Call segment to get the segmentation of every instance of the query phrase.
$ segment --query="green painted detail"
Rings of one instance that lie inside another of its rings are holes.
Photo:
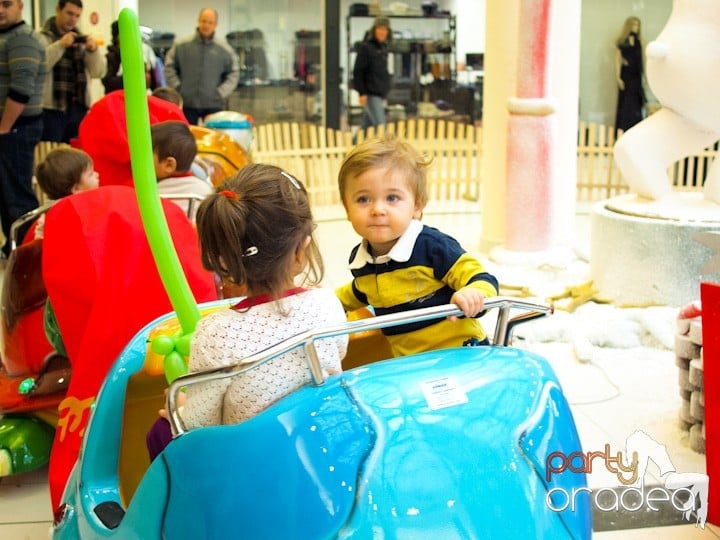
[[[34,378],[25,378],[18,386],[18,394],[25,395],[31,392],[35,386]]]
[[[55,428],[36,418],[28,416],[11,415],[0,418],[0,476],[27,472],[43,466],[48,463],[55,432]]]

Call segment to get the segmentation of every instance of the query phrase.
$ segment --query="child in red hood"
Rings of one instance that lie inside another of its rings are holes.
[[[53,509],[57,506],[79,451],[91,406],[109,368],[132,337],[145,325],[172,308],[160,278],[146,238],[133,185],[125,116],[124,91],[120,90],[106,95],[92,107],[80,125],[79,138],[73,142],[90,155],[100,176],[100,188],[77,194],[59,201],[47,213],[42,262],[43,277],[73,371],[66,398],[59,404],[59,420],[50,461],[49,480]],[[202,268],[196,230],[180,208],[171,201],[162,201],[163,210],[184,271],[197,302],[213,301],[217,296],[213,275]],[[150,124],[168,120],[186,121],[181,110],[171,103],[149,95]]]
[[[86,151],[92,158],[100,178],[100,186],[115,185],[133,186],[125,109],[125,95],[123,90],[117,90],[106,95],[95,103],[90,109],[80,125],[78,138],[72,141],[72,145]],[[148,96],[150,125],[169,120],[177,120],[188,123],[181,109],[173,103],[153,96]]]

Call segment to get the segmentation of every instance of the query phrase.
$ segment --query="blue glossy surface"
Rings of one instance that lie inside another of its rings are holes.
[[[119,501],[117,468],[120,421],[127,378],[141,368],[149,326],[132,341],[113,369],[102,390],[89,425],[79,467],[74,471],[65,499],[75,506],[75,520],[57,532],[57,538],[157,538],[336,538],[590,538],[590,509],[585,505],[572,512],[555,513],[546,508],[545,457],[553,451],[571,452],[581,450],[572,417],[549,364],[542,358],[517,349],[488,347],[453,349],[372,364],[329,379],[324,387],[304,387],[243,424],[195,430],[175,440],[147,471],[118,529],[106,530],[91,513],[95,505],[106,500]],[[425,381],[452,377],[457,385],[453,392],[468,401],[432,411],[421,386]],[[553,476],[568,491],[586,484],[583,474]]]
[[[374,527],[379,527],[388,538],[581,538],[589,535],[589,512],[568,515],[569,532],[558,515],[545,506],[544,457],[537,471],[520,444],[521,437],[532,426],[535,439],[546,438],[548,448],[581,450],[572,419],[557,388],[557,382],[545,360],[521,351],[505,348],[465,348],[425,354],[372,366],[348,374],[348,385],[377,424],[377,445],[364,467],[357,507],[348,526],[340,533],[343,538],[370,538]],[[453,374],[466,394],[469,402],[434,411],[430,410],[420,389],[420,382]],[[530,426],[526,421],[540,411],[537,417],[552,421]],[[568,478],[584,486],[584,477]],[[560,425],[568,426],[565,430],[548,431]]]

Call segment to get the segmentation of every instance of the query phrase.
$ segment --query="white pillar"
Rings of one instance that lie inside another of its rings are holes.
[[[491,256],[499,258],[516,251],[523,263],[529,253],[542,257],[562,250],[571,242],[575,211],[576,157],[580,42],[579,38],[580,6],[576,0],[517,0],[511,1],[489,0],[487,4],[487,42],[486,46],[483,144],[482,243],[484,249],[497,245]],[[542,104],[552,104],[552,137],[543,117],[548,111]],[[527,159],[533,151],[536,158],[543,156],[544,177],[536,159]],[[508,106],[515,108],[517,118],[511,123]],[[538,145],[544,145],[542,152],[537,152]],[[539,113],[534,116],[525,114],[529,111]],[[508,168],[508,155],[512,166]]]
[[[560,246],[571,246],[575,239],[575,224],[577,193],[577,150],[579,107],[581,2],[574,0],[553,0],[553,7],[551,13],[551,32],[549,44],[551,67],[549,82],[549,94],[553,97],[556,107],[556,145],[554,151],[554,175],[555,193],[553,214],[555,221],[555,243]]]
[[[517,24],[518,0],[487,0],[486,5],[486,40],[484,62],[483,95],[483,131],[481,177],[481,197],[482,209],[481,250],[488,251],[495,246],[504,244],[506,235],[505,219],[506,213],[506,170],[507,124],[508,120],[507,99],[515,90],[517,46]]]
[[[552,245],[554,238],[554,222],[552,214],[555,190],[553,184],[554,162],[552,158],[555,145],[555,102],[548,94],[550,63],[549,41],[552,0],[521,0],[518,15],[518,37],[516,89],[508,101],[509,116],[507,133],[506,236],[506,248],[514,252],[544,251]]]

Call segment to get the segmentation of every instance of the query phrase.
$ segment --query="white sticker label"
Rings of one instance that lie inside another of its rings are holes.
[[[469,402],[467,396],[461,388],[454,376],[448,376],[421,382],[420,386],[428,405],[432,410],[436,410],[461,404]]]

